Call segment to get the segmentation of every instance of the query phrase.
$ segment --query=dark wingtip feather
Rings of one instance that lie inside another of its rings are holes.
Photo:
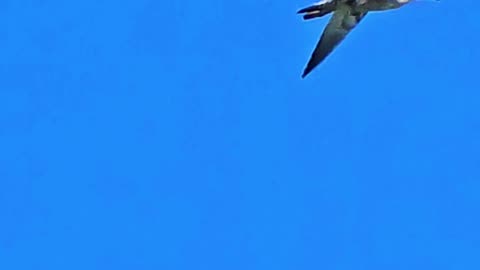
[[[312,70],[312,68],[308,66],[304,69],[304,70],[301,77],[303,78],[301,79],[303,79],[309,75]]]

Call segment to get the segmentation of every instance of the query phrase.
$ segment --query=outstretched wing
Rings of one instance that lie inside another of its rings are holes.
[[[347,35],[363,18],[368,12],[358,13],[353,13],[351,9],[346,7],[335,11],[324,31],[303,73],[302,78],[306,77],[312,70],[322,62]]]

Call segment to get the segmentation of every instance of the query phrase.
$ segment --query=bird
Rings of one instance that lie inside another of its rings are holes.
[[[381,11],[399,8],[415,0],[322,0],[314,4],[305,8],[298,10],[297,13],[303,15],[303,20],[309,20],[322,17],[328,14],[333,13],[318,42],[302,74],[303,79],[314,70],[344,39],[350,31],[356,27],[369,12],[374,11]]]

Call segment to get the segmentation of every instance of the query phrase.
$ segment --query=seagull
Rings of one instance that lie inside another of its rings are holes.
[[[333,14],[313,52],[301,77],[304,78],[326,58],[347,35],[365,16],[369,11],[380,11],[399,8],[415,0],[321,0],[321,1],[300,10],[296,13],[302,14],[304,20],[309,20],[322,17],[333,12]]]

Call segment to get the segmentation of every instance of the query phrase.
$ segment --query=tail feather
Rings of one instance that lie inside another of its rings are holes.
[[[321,17],[329,13],[311,12],[313,13],[308,13],[303,16],[303,19],[306,20],[315,19],[313,18]]]
[[[306,13],[314,12],[318,11],[321,7],[323,5],[316,5],[318,4],[314,5],[301,9],[297,12],[297,14],[301,14]]]
[[[318,3],[308,7],[301,9],[296,13],[299,14],[303,14],[303,18],[304,20],[308,20],[316,18],[321,17],[334,11],[335,9],[335,1],[331,0],[325,0]]]

